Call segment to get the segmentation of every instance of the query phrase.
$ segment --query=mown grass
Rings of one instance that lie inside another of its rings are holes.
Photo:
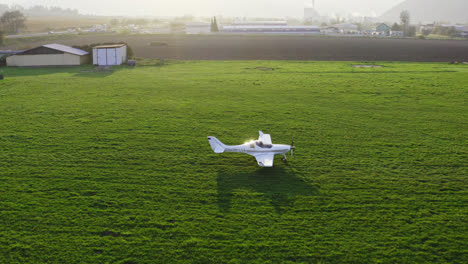
[[[297,263],[464,263],[468,257],[467,114],[468,66],[462,65],[403,63],[379,63],[383,68],[353,68],[350,62],[283,62],[261,61],[192,62],[174,61],[161,66],[117,67],[111,72],[94,72],[92,67],[29,69],[6,68],[0,90],[0,263]],[[253,157],[243,154],[213,154],[205,136],[216,136],[226,144],[238,144],[258,136],[258,129],[271,134],[274,143],[289,143],[294,135],[297,150],[287,166],[276,156],[274,168],[259,168]]]

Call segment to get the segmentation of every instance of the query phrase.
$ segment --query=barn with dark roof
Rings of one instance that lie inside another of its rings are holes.
[[[87,63],[89,59],[88,52],[82,50],[59,44],[48,44],[24,51],[11,56],[7,57],[7,66],[74,66],[83,64]]]

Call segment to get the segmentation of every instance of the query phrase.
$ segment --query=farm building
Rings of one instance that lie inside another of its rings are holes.
[[[455,34],[458,36],[464,38],[468,38],[468,26],[460,25],[454,25],[453,27],[457,33]]]
[[[124,44],[115,44],[113,45],[105,45],[97,46],[93,48],[93,65],[105,66],[120,65],[127,61],[127,46]]]
[[[12,55],[20,53],[24,51],[25,50],[0,50],[0,56],[5,55]]]
[[[390,36],[395,37],[402,37],[404,36],[404,32],[402,31],[395,31],[391,30],[390,32]]]
[[[391,27],[390,27],[384,23],[379,24],[376,28],[376,32],[379,32],[381,36],[382,35],[386,36],[390,35]]]
[[[6,58],[7,66],[72,66],[79,65],[87,63],[88,59],[88,52],[82,50],[59,44],[48,44],[31,49],[20,52]]]
[[[354,24],[348,23],[341,23],[343,24],[338,24],[333,26],[339,29],[341,33],[349,34],[350,33],[356,33],[358,30],[358,26]]]

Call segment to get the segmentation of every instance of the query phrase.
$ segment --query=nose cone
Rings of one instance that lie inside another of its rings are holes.
[[[291,146],[289,145],[278,144],[276,145],[275,143],[275,149],[276,151],[287,152],[291,149]]]

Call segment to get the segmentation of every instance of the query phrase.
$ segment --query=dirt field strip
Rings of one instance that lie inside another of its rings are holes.
[[[327,61],[404,61],[427,62],[448,62],[453,61],[468,62],[468,41],[452,40],[389,39],[383,38],[322,37],[302,36],[253,36],[231,35],[207,36],[197,35],[193,36],[177,35],[116,35],[81,35],[72,39],[54,40],[54,42],[67,45],[82,45],[87,44],[125,41],[132,47],[137,57],[156,59],[197,60],[304,60]],[[32,47],[50,43],[50,41],[44,41],[27,44]],[[164,43],[164,45],[151,46],[147,43]],[[15,46],[6,46],[1,49],[15,49]]]

